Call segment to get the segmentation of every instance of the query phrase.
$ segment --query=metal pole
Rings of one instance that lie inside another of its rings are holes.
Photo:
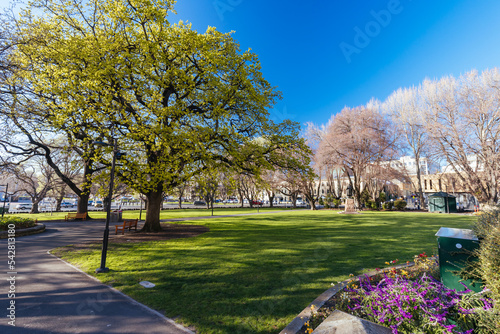
[[[106,268],[106,258],[108,245],[110,216],[113,187],[115,167],[117,150],[117,141],[118,140],[114,139],[113,146],[113,155],[111,168],[110,179],[110,185],[107,203],[106,223],[103,238],[103,243],[101,259],[101,267],[95,270],[96,273],[105,273],[109,271],[109,268]]]
[[[7,196],[8,190],[8,185],[7,183],[4,195],[3,207],[2,214],[2,219],[3,217],[5,212],[5,208]]]
[[[139,221],[142,221],[142,199],[140,196],[140,214]]]

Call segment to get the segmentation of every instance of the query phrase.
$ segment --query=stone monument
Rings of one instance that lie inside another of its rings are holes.
[[[313,331],[313,334],[392,334],[392,329],[356,317],[338,310],[335,310],[322,324]]]
[[[350,184],[347,188],[347,198],[345,202],[345,208],[343,212],[342,211],[338,213],[351,214],[359,214],[359,213],[356,209],[355,205],[355,201],[353,197],[353,189],[351,185]]]

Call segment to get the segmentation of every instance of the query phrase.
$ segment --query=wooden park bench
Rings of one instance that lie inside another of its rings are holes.
[[[65,221],[68,221],[70,219],[80,219],[84,220],[87,219],[87,213],[70,213],[65,216]]]
[[[115,225],[115,234],[119,233],[118,232],[118,230],[121,230],[123,235],[126,228],[130,231],[133,226],[135,229],[135,231],[137,231],[137,227],[138,219],[134,219],[136,220],[125,220],[122,225]]]

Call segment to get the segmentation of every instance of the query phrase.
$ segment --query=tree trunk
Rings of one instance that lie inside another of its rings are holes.
[[[32,201],[32,207],[30,213],[30,214],[34,214],[39,213],[39,204],[40,200],[36,201]]]
[[[180,209],[182,209],[182,197],[179,197],[179,202],[178,200],[179,208]]]
[[[59,193],[59,195],[56,200],[56,210],[57,212],[61,211],[61,204],[64,198],[65,194],[64,190],[63,192]]]
[[[241,206],[242,209],[244,206],[244,198],[243,194],[239,191],[239,195]]]
[[[419,165],[419,162],[417,162],[416,170],[417,174],[418,189],[419,199],[420,208],[423,209],[425,209],[425,205],[423,193],[421,178],[421,173]]]
[[[273,204],[275,196],[274,194],[273,196],[269,196],[269,200],[270,208],[273,208]]]
[[[309,202],[311,207],[311,210],[317,210],[315,203],[315,200],[314,195],[309,195],[311,194],[307,195],[306,193],[306,198]]]
[[[163,193],[162,189],[157,189],[149,192],[150,193],[146,194],[147,202],[146,215],[146,219],[143,228],[140,230],[143,232],[160,232],[162,229],[160,223],[160,215],[161,207],[163,199]]]
[[[77,213],[87,213],[88,211],[88,204],[90,193],[86,192],[85,194],[81,194],[81,196],[79,196],[77,204]],[[87,219],[90,218],[87,214]]]

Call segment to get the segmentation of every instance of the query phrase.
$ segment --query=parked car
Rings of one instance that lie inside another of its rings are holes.
[[[103,202],[100,200],[96,200],[95,203],[95,205],[93,206],[98,207],[103,207]]]
[[[33,204],[31,203],[20,203],[22,204],[17,204],[15,208],[15,210],[31,210],[33,206]]]
[[[253,200],[252,203],[254,205],[258,205],[262,206],[263,204],[263,202],[259,200]]]
[[[194,201],[194,205],[197,206],[204,206],[207,204],[203,201]]]
[[[61,204],[61,208],[70,208],[76,205],[74,204],[76,203],[70,202],[62,202]]]

